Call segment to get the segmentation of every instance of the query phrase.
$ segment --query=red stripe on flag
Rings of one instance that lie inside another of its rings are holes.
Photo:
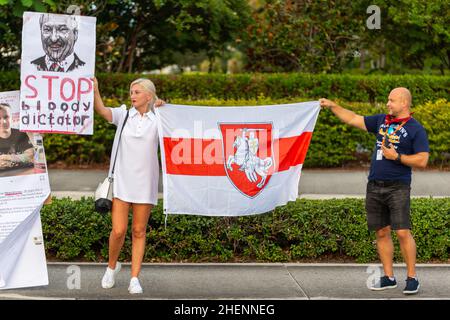
[[[299,136],[284,138],[280,138],[279,140],[275,140],[274,150],[276,150],[276,144],[279,143],[279,156],[276,163],[278,167],[278,172],[288,170],[290,167],[298,165],[303,163],[305,159],[312,136],[312,132],[305,132]]]
[[[165,153],[166,169],[168,174],[181,175],[206,176],[226,176],[224,165],[222,141],[217,139],[193,139],[187,138],[173,139],[169,137],[164,137],[163,140]],[[298,136],[278,139],[274,141],[273,150],[275,157],[276,172],[288,170],[289,168],[303,163],[306,156],[310,141],[312,137],[312,132],[305,132]]]
[[[209,139],[210,140],[184,138],[180,139],[173,139],[169,137],[164,137],[164,142],[166,169],[168,174],[205,176],[224,176],[226,175],[223,162],[223,157],[222,144],[221,140]]]

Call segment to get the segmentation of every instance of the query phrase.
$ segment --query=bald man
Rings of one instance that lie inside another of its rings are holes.
[[[343,108],[332,101],[327,99],[319,99],[321,107],[329,109],[343,122],[360,129],[375,134],[377,139],[375,148],[372,158],[366,193],[366,201],[367,221],[369,230],[376,232],[377,250],[384,269],[384,275],[370,290],[382,290],[396,288],[397,284],[393,271],[393,256],[394,248],[391,236],[391,230],[395,231],[399,240],[401,251],[407,267],[407,273],[406,286],[403,292],[407,294],[416,294],[420,286],[415,272],[416,254],[416,245],[411,232],[410,209],[410,198],[411,168],[426,168],[429,156],[429,146],[426,132],[420,123],[411,117],[411,109],[412,98],[408,89],[400,87],[392,90],[389,95],[387,104],[388,114],[381,114],[370,116],[362,116]]]

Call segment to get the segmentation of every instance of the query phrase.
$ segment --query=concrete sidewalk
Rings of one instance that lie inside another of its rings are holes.
[[[106,264],[59,263],[48,263],[49,286],[6,290],[0,290],[0,299],[209,299],[298,299],[303,300],[336,299],[450,299],[450,264],[435,265],[419,264],[417,270],[421,288],[418,294],[407,296],[402,293],[405,284],[406,272],[404,265],[395,265],[395,272],[398,283],[398,288],[381,291],[370,291],[366,285],[380,276],[382,269],[379,265],[357,264],[308,264],[286,263],[230,263],[222,264],[218,263],[208,264],[202,263],[194,264],[190,263],[144,264],[139,278],[145,293],[138,295],[130,295],[127,290],[130,277],[130,264],[124,264],[122,270],[117,277],[115,287],[111,289],[102,289],[100,283]],[[79,289],[73,280],[76,275],[73,270],[79,270]]]
[[[368,171],[364,170],[357,171],[353,170],[326,169],[322,170],[314,169],[304,169],[300,180],[299,191],[300,197],[319,199],[327,198],[358,197],[364,197],[366,188]],[[81,196],[93,196],[95,190],[98,185],[107,175],[107,170],[56,170],[49,170],[49,175],[52,194],[57,197],[61,197],[68,196],[78,200]],[[413,177],[411,193],[412,196],[437,197],[450,197],[450,171],[429,171],[417,171],[413,172]],[[160,177],[159,182],[159,190],[162,194],[162,180]]]

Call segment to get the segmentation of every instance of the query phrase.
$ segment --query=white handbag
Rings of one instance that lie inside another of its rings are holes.
[[[113,183],[113,179],[109,177],[106,177],[103,182],[99,184],[95,192],[95,211],[101,213],[106,213],[112,210],[112,195]]]
[[[101,213],[106,213],[110,212],[112,208],[113,190],[113,178],[114,170],[117,158],[118,151],[123,130],[126,122],[128,118],[129,113],[128,110],[122,126],[118,142],[115,156],[113,166],[111,172],[111,176],[106,177],[103,182],[99,183],[99,184],[95,192],[95,211]]]

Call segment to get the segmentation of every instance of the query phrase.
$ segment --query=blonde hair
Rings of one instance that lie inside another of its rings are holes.
[[[152,99],[149,104],[150,106],[150,108],[153,112],[155,100],[158,99],[158,98],[156,94],[156,88],[154,84],[151,80],[144,78],[139,78],[135,80],[130,84],[130,92],[132,87],[133,86],[137,84],[138,84],[142,86],[144,90],[152,94]]]

